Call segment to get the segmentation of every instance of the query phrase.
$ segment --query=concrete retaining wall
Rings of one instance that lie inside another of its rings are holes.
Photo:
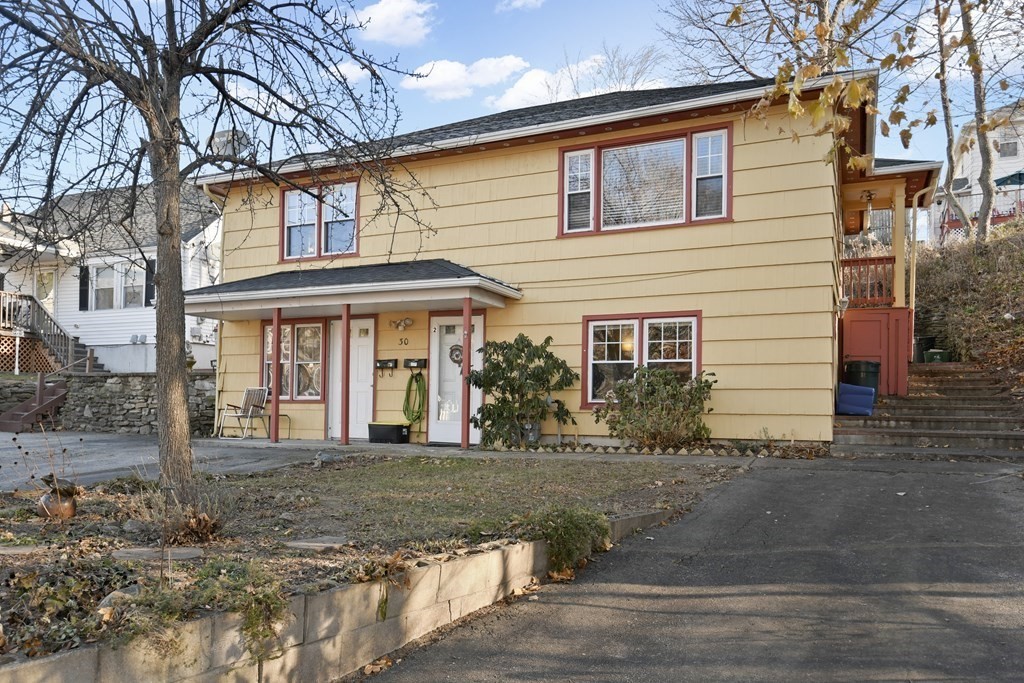
[[[358,584],[290,599],[287,619],[279,633],[276,657],[259,664],[251,661],[242,638],[239,615],[222,613],[178,625],[173,650],[142,637],[117,650],[108,645],[90,646],[35,660],[23,660],[0,667],[0,683],[127,683],[152,682],[231,683],[326,682],[348,674],[422,636],[492,604],[545,575],[548,566],[547,549],[543,542],[518,543],[443,561],[428,560],[407,572],[408,586],[381,582]],[[614,520],[612,537],[615,541],[641,527],[669,519],[671,511],[658,512]]]
[[[142,373],[71,375],[68,379],[68,400],[59,412],[59,420],[64,429],[93,432],[131,434],[151,434],[157,431],[157,405],[154,374]],[[215,377],[212,371],[190,373],[188,399],[192,434],[196,436],[208,436],[213,432],[216,388]]]

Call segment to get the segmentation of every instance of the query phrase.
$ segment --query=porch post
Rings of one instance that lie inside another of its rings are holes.
[[[281,360],[280,340],[282,309],[278,307],[274,309],[272,323],[272,357],[270,390],[271,394],[270,439],[271,443],[277,443],[279,439],[280,390],[281,374],[280,364]]]
[[[341,445],[349,445],[349,437],[350,365],[350,334],[351,306],[347,303],[342,305],[341,336],[341,362],[340,375],[341,379],[340,396],[340,407],[341,411],[340,422],[341,429],[339,439]]]
[[[905,182],[899,182],[893,188],[893,204],[892,249],[894,258],[893,277],[893,285],[894,307],[907,307],[905,281],[906,266],[905,259],[906,227],[906,218],[905,197],[906,187]]]
[[[469,448],[470,424],[470,388],[468,381],[470,371],[472,354],[472,301],[471,297],[464,297],[463,302],[462,378],[461,447],[465,449]]]

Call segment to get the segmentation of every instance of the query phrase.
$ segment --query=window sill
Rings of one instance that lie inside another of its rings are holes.
[[[651,226],[620,228],[611,228],[569,232],[559,231],[557,238],[571,238],[600,235],[617,234],[626,234],[640,232],[697,226],[721,223],[730,223],[734,222],[731,215],[719,217],[700,219],[685,222]]]
[[[331,261],[339,259],[358,257],[358,252],[338,254],[331,254],[315,256],[295,257],[281,257],[278,262],[279,264],[317,262]]]

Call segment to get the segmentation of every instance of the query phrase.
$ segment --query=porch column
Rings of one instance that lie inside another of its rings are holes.
[[[906,227],[906,182],[899,182],[893,186],[893,206],[892,251],[894,256],[893,277],[893,294],[895,307],[903,307],[907,306],[905,281],[906,265],[905,261]]]
[[[341,429],[339,439],[341,445],[349,445],[349,416],[350,386],[350,334],[351,306],[347,303],[342,305],[341,336],[341,362],[340,375],[341,379],[340,396],[340,407],[341,411],[340,420]]]
[[[461,447],[465,449],[469,448],[470,424],[470,388],[468,381],[471,366],[472,348],[472,301],[471,297],[464,297],[463,302],[462,383],[461,438]]]
[[[281,371],[280,364],[281,358],[280,339],[282,308],[275,308],[273,312],[272,327],[272,354],[270,390],[271,396],[270,432],[269,436],[272,443],[278,443],[279,437],[280,393]]]

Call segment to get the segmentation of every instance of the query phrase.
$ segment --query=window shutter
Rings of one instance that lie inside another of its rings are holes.
[[[146,275],[145,282],[144,305],[147,306],[153,306],[153,301],[155,297],[155,290],[154,277],[156,269],[156,261],[151,259],[147,259],[146,264]]]
[[[86,265],[79,267],[79,311],[85,311],[89,310],[89,293],[90,289],[89,282],[89,269]]]

